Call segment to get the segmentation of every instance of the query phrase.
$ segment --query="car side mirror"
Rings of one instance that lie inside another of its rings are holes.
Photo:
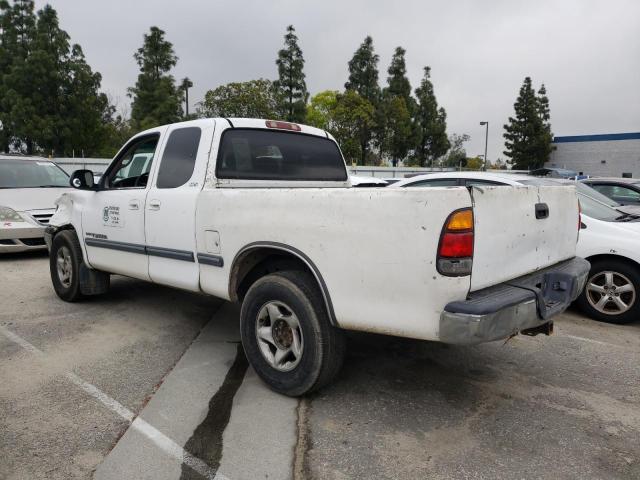
[[[94,190],[95,188],[93,172],[90,170],[75,170],[71,176],[70,181],[70,185],[76,189],[85,190]]]

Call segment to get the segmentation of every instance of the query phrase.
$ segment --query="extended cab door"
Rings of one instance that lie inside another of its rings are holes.
[[[134,138],[120,152],[104,174],[100,184],[100,190],[88,196],[82,211],[82,227],[89,263],[95,268],[149,281],[147,256],[145,250],[145,233],[144,229],[145,201],[149,189],[148,180],[154,166],[161,135],[161,129],[157,132]]]
[[[197,198],[203,187],[215,122],[209,121],[188,125],[182,124],[169,127],[157,171],[151,188],[147,197],[145,227],[150,278],[154,282],[194,291],[199,291],[199,271],[196,259],[195,223]]]

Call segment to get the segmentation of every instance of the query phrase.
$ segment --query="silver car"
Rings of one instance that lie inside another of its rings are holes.
[[[44,238],[44,231],[51,217],[55,211],[55,200],[64,192],[70,190],[69,177],[63,170],[54,163],[44,158],[7,155],[9,156],[0,156],[0,253],[46,249]]]

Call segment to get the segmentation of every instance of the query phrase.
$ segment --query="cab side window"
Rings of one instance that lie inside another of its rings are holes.
[[[147,184],[150,170],[160,135],[152,135],[136,141],[127,148],[116,161],[115,165],[108,173],[104,181],[104,188],[110,189],[131,188],[145,188]]]
[[[173,130],[170,134],[166,146],[163,153],[156,182],[157,188],[175,188],[183,185],[190,179],[193,174],[199,145],[201,136],[201,129],[197,127],[190,127]]]

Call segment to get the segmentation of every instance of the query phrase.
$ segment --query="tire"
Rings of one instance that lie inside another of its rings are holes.
[[[618,259],[603,259],[592,262],[586,286],[577,300],[577,304],[586,315],[598,321],[617,324],[625,324],[640,319],[640,269],[629,261]],[[622,309],[622,304],[628,305]],[[599,301],[605,302],[600,306]],[[622,303],[618,303],[618,298]]]
[[[314,278],[306,272],[292,270],[278,272],[261,277],[250,287],[242,303],[240,324],[242,344],[249,362],[259,376],[276,392],[290,396],[300,396],[318,389],[327,384],[336,376],[342,366],[345,349],[344,332],[332,326],[321,295]],[[288,349],[289,353],[281,354]]]
[[[64,230],[53,237],[50,255],[50,270],[53,286],[56,293],[62,300],[69,302],[75,302],[81,300],[84,296],[81,291],[80,280],[80,269],[84,264],[81,248],[77,236],[73,230]],[[64,263],[66,258],[66,268],[62,267],[58,268],[60,263]]]

